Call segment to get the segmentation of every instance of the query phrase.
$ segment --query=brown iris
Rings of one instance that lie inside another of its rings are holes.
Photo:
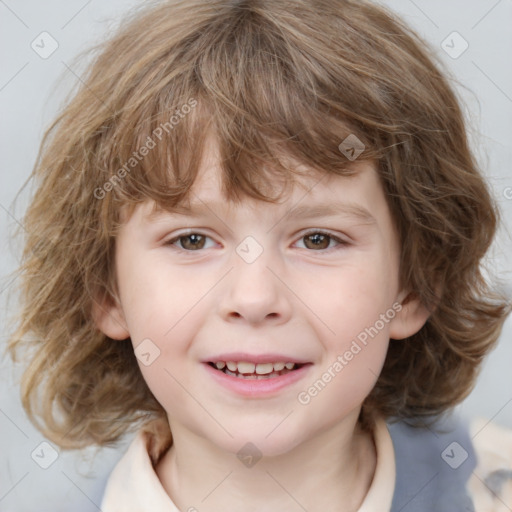
[[[198,234],[187,234],[189,235],[184,235],[179,238],[184,249],[202,249],[205,244],[205,236]]]
[[[328,235],[319,233],[315,233],[313,234],[304,236],[303,238],[305,242],[306,247],[315,249],[325,249],[329,246],[330,238],[332,238]],[[307,240],[309,240],[312,242],[312,246],[308,247]]]

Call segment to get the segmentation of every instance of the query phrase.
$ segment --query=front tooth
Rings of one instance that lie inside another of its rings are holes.
[[[260,363],[256,365],[255,370],[256,368],[256,373],[261,375],[263,374],[267,374],[272,372],[274,367],[273,363]]]
[[[248,374],[254,373],[255,367],[256,366],[254,363],[246,362],[238,362],[238,369],[239,373]]]
[[[285,366],[286,368],[290,370],[294,367],[295,363],[294,363],[288,362],[290,363],[286,363]]]
[[[274,371],[278,372],[279,371],[283,370],[285,366],[285,363],[281,362],[276,362],[278,363],[274,363],[273,366]]]
[[[229,370],[233,372],[235,372],[237,369],[237,363],[232,361],[229,361],[226,363]]]
[[[218,362],[215,363],[215,364],[217,368],[217,369],[222,370],[226,365],[226,363],[222,361]]]

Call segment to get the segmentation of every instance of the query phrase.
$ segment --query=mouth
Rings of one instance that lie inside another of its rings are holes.
[[[235,395],[250,399],[263,399],[276,397],[287,388],[294,386],[309,375],[313,363],[309,362],[269,362],[269,355],[259,358],[260,362],[263,358],[264,363],[225,361],[204,361],[203,366],[214,382]]]
[[[298,370],[303,367],[312,363],[281,363],[283,362],[258,364],[241,362],[222,361],[216,362],[208,362],[207,364],[219,372],[244,380],[266,380],[276,378]]]

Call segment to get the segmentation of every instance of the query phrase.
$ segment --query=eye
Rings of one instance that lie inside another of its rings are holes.
[[[327,232],[319,231],[312,231],[305,234],[299,239],[305,241],[304,245],[306,249],[312,249],[318,251],[325,250],[329,251],[336,248],[336,246],[330,248],[331,242],[335,242],[339,246],[343,246],[348,245],[348,243],[333,235]]]
[[[182,234],[175,237],[166,241],[164,245],[175,246],[178,244],[177,248],[182,250],[189,251],[194,251],[206,248],[206,240],[208,239],[213,241],[211,238],[201,233],[192,232],[190,233]]]
[[[330,233],[321,231],[312,231],[303,235],[297,243],[304,240],[304,247],[299,247],[312,250],[328,252],[338,246],[346,246],[348,243]],[[173,246],[180,250],[191,252],[213,247],[214,243],[211,237],[197,232],[192,232],[179,235],[166,241],[164,245]],[[207,240],[211,240],[211,245],[207,245]]]

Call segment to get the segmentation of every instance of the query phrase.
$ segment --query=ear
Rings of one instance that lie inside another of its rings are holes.
[[[94,322],[97,328],[110,338],[118,340],[123,340],[130,337],[123,311],[120,302],[106,293],[93,301],[92,314]]]
[[[404,339],[415,334],[421,329],[428,319],[431,313],[416,294],[411,292],[402,292],[396,301],[400,303],[400,308],[396,308],[397,313],[390,323],[390,339]],[[402,301],[399,297],[404,297]]]

